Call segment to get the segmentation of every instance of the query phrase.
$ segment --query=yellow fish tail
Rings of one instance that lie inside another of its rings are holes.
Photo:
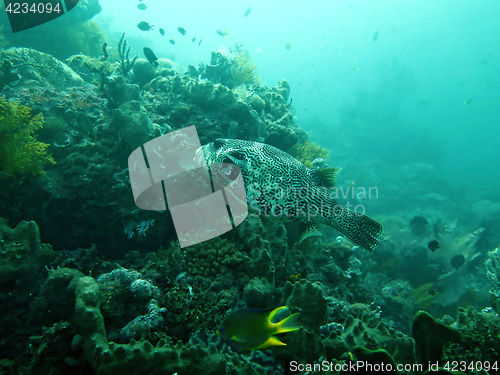
[[[282,320],[277,323],[276,322],[277,329],[276,333],[282,333],[294,331],[295,331],[301,328],[300,327],[297,323],[300,313],[295,313]],[[277,308],[275,311],[278,310]],[[287,307],[282,307],[285,308]],[[278,308],[281,309],[283,308]]]

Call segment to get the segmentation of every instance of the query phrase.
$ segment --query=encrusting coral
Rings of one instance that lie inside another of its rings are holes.
[[[12,176],[20,174],[29,175],[33,176],[45,173],[43,169],[46,164],[55,164],[54,159],[46,153],[48,145],[44,143],[38,142],[34,135],[35,130],[41,128],[43,123],[43,117],[40,115],[33,116],[30,108],[4,99],[0,97],[0,169],[7,174]]]

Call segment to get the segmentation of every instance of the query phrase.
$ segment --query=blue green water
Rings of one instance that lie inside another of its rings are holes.
[[[150,46],[159,57],[167,57],[183,65],[208,62],[211,50],[225,51],[239,42],[249,50],[266,85],[273,86],[281,79],[286,79],[291,83],[293,103],[298,125],[310,132],[314,141],[335,152],[342,152],[346,142],[350,142],[359,158],[377,158],[381,154],[392,162],[424,161],[439,166],[450,183],[471,185],[474,189],[497,191],[500,183],[500,152],[500,57],[499,53],[500,5],[497,1],[390,1],[213,1],[165,2],[153,0],[144,2],[149,8],[140,11],[135,1],[102,1],[102,12],[95,17],[107,30],[109,40],[118,39],[124,30],[130,45],[138,51],[144,46]],[[155,25],[154,30],[146,32],[137,29],[136,24],[143,20]],[[370,139],[358,140],[355,135],[368,128]],[[230,31],[230,36],[224,39],[216,33],[217,29]],[[184,38],[177,29],[180,25],[188,31]],[[252,10],[246,18],[243,13],[250,5]],[[167,34],[162,37],[158,31],[160,26]],[[171,38],[177,42],[174,47],[167,41]],[[193,35],[198,39],[195,43],[190,42]]]

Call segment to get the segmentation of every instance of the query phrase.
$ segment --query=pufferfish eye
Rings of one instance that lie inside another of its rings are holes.
[[[229,153],[229,155],[240,161],[246,160],[245,159],[245,155],[242,153],[237,151],[233,151]]]
[[[213,144],[215,147],[215,148],[219,149],[224,145],[224,141],[221,139],[216,139],[213,143]]]
[[[230,160],[226,158],[222,165],[222,169],[223,173],[227,176],[227,178],[233,181],[237,178],[240,172],[240,169]]]

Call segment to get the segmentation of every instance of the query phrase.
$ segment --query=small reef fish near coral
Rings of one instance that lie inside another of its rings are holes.
[[[152,64],[151,65],[155,66],[155,67],[159,65],[160,64],[156,61],[158,60],[156,56],[153,51],[149,48],[148,47],[144,47],[143,50],[143,52],[148,61]]]
[[[289,309],[285,305],[271,311],[255,309],[245,309],[232,312],[225,319],[222,326],[218,329],[217,334],[223,338],[229,345],[237,350],[253,350],[266,349],[275,346],[285,346],[286,344],[281,341],[275,335],[282,333],[291,332],[301,328],[296,324],[300,314],[296,313],[283,318],[279,320],[278,315]]]

